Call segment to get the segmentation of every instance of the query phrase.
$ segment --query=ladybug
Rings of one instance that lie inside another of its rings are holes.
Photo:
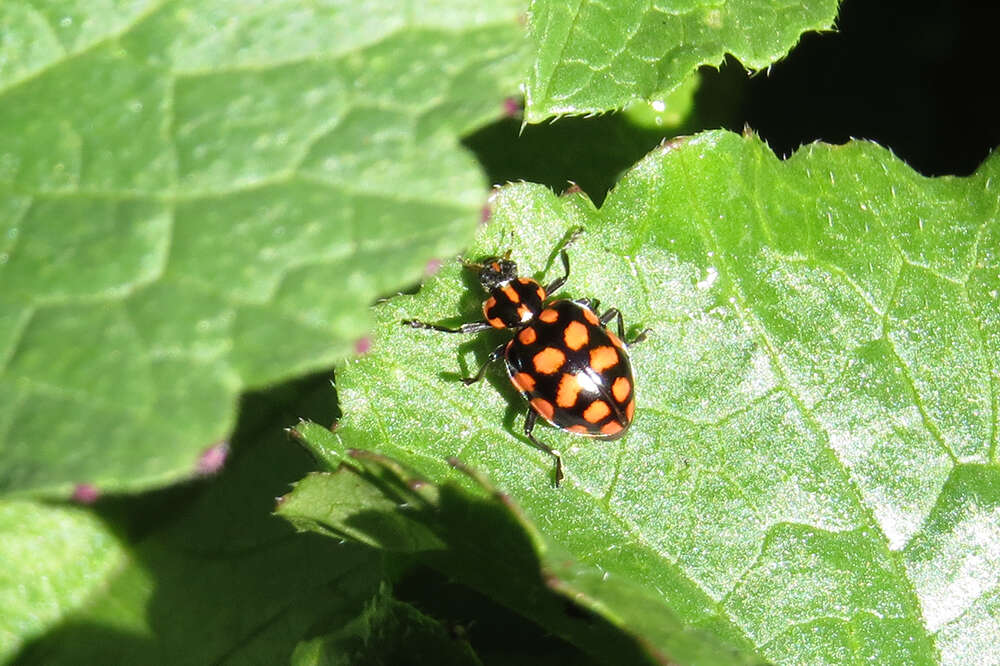
[[[569,258],[565,247],[580,233],[578,229],[563,245],[560,253],[564,274],[545,286],[530,278],[518,276],[516,264],[507,255],[486,259],[480,263],[462,262],[466,267],[478,270],[480,284],[489,294],[482,307],[484,319],[452,328],[416,320],[404,320],[402,324],[415,328],[452,333],[476,333],[493,329],[509,329],[514,337],[493,350],[477,373],[462,380],[467,386],[480,381],[492,363],[504,358],[510,381],[530,404],[524,424],[524,434],[534,446],[556,458],[555,480],[557,487],[564,476],[561,453],[537,440],[532,432],[539,416],[563,431],[605,440],[613,440],[623,435],[633,421],[635,406],[634,378],[627,345],[643,341],[648,329],[626,344],[622,314],[614,307],[597,316],[598,300],[588,299],[547,301],[567,282],[570,273]],[[606,327],[613,320],[617,320],[617,335]]]

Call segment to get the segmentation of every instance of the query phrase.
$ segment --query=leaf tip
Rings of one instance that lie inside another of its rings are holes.
[[[676,136],[678,137],[665,138],[660,142],[659,147],[660,152],[664,154],[672,151],[685,145],[691,138],[690,136]]]
[[[434,275],[439,271],[443,264],[443,261],[439,258],[433,258],[428,260],[425,266],[424,273],[427,278]]]
[[[576,183],[572,181],[568,181],[570,185],[565,189],[564,189],[560,195],[562,197],[567,197],[575,195],[583,194],[582,188]]]
[[[196,473],[200,476],[210,476],[215,474],[223,468],[230,452],[229,441],[221,441],[209,447],[202,452],[199,457],[196,466]]]
[[[99,489],[94,485],[87,483],[78,483],[75,487],[71,495],[71,501],[84,505],[90,505],[95,503],[99,498],[101,494]]]
[[[522,115],[524,108],[523,101],[517,97],[509,96],[504,99],[503,104],[503,116],[509,118],[517,118]]]
[[[767,140],[748,124],[745,124],[741,133],[743,139],[750,142],[754,141],[762,143],[770,148],[767,142]]]
[[[366,354],[372,348],[372,342],[370,336],[364,336],[355,341],[354,346],[354,353],[359,356]]]

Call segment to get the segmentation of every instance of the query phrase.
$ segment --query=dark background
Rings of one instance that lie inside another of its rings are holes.
[[[1000,2],[893,1],[849,0],[842,5],[837,23],[839,34],[807,34],[787,59],[775,65],[770,74],[753,77],[747,82],[742,108],[743,119],[766,139],[779,155],[791,152],[801,144],[818,139],[839,144],[853,137],[871,139],[887,147],[924,175],[969,175],[1000,142],[1000,108],[997,32],[1000,27]],[[705,79],[710,87],[729,73],[725,71]]]

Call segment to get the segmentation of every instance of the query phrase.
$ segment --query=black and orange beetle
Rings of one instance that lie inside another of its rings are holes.
[[[559,252],[565,273],[544,287],[535,280],[517,275],[517,265],[506,256],[486,259],[480,263],[463,262],[464,266],[479,270],[479,281],[490,295],[483,304],[484,320],[467,323],[455,328],[414,320],[405,320],[403,324],[416,328],[453,333],[475,333],[491,329],[511,329],[515,336],[492,351],[476,375],[461,380],[467,385],[480,381],[491,364],[503,357],[511,383],[531,404],[524,423],[524,434],[534,446],[552,455],[556,462],[556,486],[563,478],[561,453],[535,439],[533,431],[538,415],[556,427],[572,433],[608,440],[619,438],[633,422],[635,407],[634,380],[621,312],[612,307],[599,316],[595,312],[599,303],[592,299],[545,301],[566,284],[570,274],[569,259],[565,247],[578,233],[578,229]],[[617,335],[606,328],[613,319],[617,320]],[[642,341],[647,331],[642,331],[629,345]]]

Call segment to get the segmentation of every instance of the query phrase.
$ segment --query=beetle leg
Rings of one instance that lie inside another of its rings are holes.
[[[631,340],[626,340],[625,336],[623,318],[620,312],[617,308],[611,308],[600,317],[601,324],[605,326],[613,319],[617,319],[618,337],[626,343],[627,347],[644,341],[651,329],[647,328],[642,331]]]
[[[532,433],[537,419],[538,414],[533,409],[529,409],[524,424],[524,434],[535,447],[551,455],[555,458],[556,465],[555,472],[555,484],[557,488],[564,477],[562,461],[560,452],[542,443],[536,439]]]
[[[623,318],[621,312],[616,308],[610,308],[603,314],[599,318],[602,325],[606,327],[611,320],[617,318],[618,337],[624,340],[625,338]]]
[[[471,322],[463,324],[457,328],[453,328],[415,320],[403,320],[402,324],[413,328],[426,329],[450,333],[476,333],[494,328],[487,322],[483,321]]]
[[[470,385],[479,381],[484,377],[486,371],[491,364],[499,359],[503,356],[507,343],[503,343],[492,351],[487,358],[486,362],[479,369],[475,376],[462,378],[462,382],[466,385]]]
[[[652,330],[651,328],[645,328],[636,335],[632,340],[626,341],[626,345],[629,346],[637,344],[644,341]]]
[[[582,298],[572,301],[587,308],[595,312],[599,306],[599,300],[590,298]]]

